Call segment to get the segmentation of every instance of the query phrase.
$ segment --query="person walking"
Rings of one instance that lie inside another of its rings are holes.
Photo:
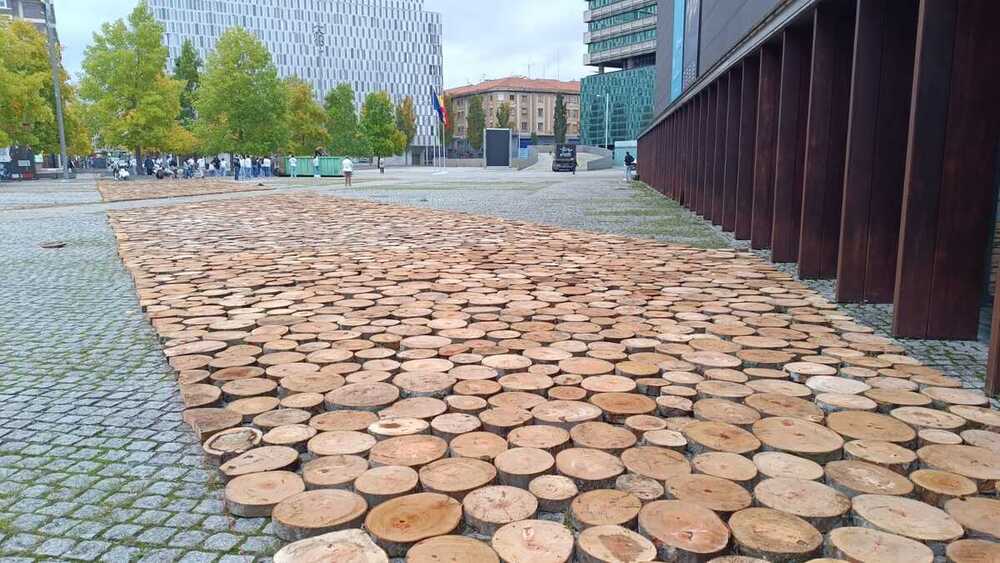
[[[349,157],[345,157],[342,162],[342,170],[344,175],[345,181],[345,187],[352,187],[353,164]]]
[[[252,177],[253,158],[249,156],[245,156],[242,163],[242,167],[244,174],[244,178],[251,181]]]
[[[295,156],[291,156],[288,161],[289,175],[294,179],[297,175],[298,160]]]
[[[240,181],[241,177],[241,160],[239,155],[234,155],[232,159],[234,174],[235,181]]]
[[[263,172],[263,176],[267,178],[271,177],[272,173],[271,169],[272,167],[272,162],[269,156],[265,156],[262,162]]]
[[[314,178],[318,179],[321,177],[320,170],[321,160],[318,152],[314,157],[312,164],[313,166]]]
[[[625,180],[627,181],[631,179],[631,172],[635,163],[635,159],[630,152],[626,152],[624,160],[625,166]]]

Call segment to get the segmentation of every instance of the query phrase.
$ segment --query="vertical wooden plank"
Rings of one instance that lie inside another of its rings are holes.
[[[775,145],[777,126],[778,94],[779,94],[781,49],[780,44],[767,44],[760,50],[760,70],[757,109],[757,133],[755,145],[755,153],[751,238],[751,247],[755,249],[764,249],[769,247],[771,241],[775,163]]]
[[[803,189],[799,261],[799,276],[803,278],[831,278],[836,275],[843,196],[843,186],[854,33],[854,6],[847,3],[823,3],[818,5],[814,13],[814,29]]]
[[[712,197],[714,190],[714,175],[715,169],[714,162],[716,135],[716,117],[718,90],[717,84],[712,83],[707,89],[705,136],[705,150],[703,162],[704,172],[704,183],[702,187],[702,193],[700,213],[705,219],[711,221]]]
[[[811,26],[791,26],[783,31],[775,171],[773,226],[771,242],[773,262],[794,262],[798,257],[805,148],[806,120],[808,101],[812,31]]]
[[[722,225],[722,213],[725,155],[725,143],[727,132],[727,120],[729,81],[728,73],[717,79],[717,93],[715,139],[715,151],[713,159],[714,168],[712,198],[712,207],[710,211],[710,218],[715,225]]]
[[[740,115],[741,105],[742,65],[736,64],[730,72],[727,108],[727,131],[724,157],[725,167],[723,185],[722,227],[725,232],[735,232],[737,206],[736,199],[736,190],[739,166]]]
[[[696,157],[694,162],[695,168],[693,190],[693,199],[691,209],[697,214],[701,215],[701,205],[705,182],[705,167],[704,163],[705,159],[706,137],[708,116],[707,107],[707,92],[703,92],[698,96],[697,113],[697,120],[695,126],[696,140],[695,147]]]
[[[752,229],[753,181],[755,165],[757,120],[757,102],[759,83],[760,56],[756,53],[749,56],[741,63],[742,71],[739,151],[736,193],[736,219],[734,225],[734,237],[739,240],[746,240],[750,238]]]
[[[993,313],[991,325],[991,336],[987,366],[987,375],[985,387],[985,392],[992,397],[1000,396],[1000,278],[998,278],[996,287],[994,292]]]
[[[983,300],[987,250],[995,219],[997,131],[1000,127],[1000,57],[1000,39],[994,27],[1000,16],[1000,3],[986,0],[923,0],[920,5],[916,60],[898,261],[894,313],[894,333],[903,337],[969,339],[977,337],[979,310]]]

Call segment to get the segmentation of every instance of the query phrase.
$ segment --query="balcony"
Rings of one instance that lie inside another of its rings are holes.
[[[654,52],[656,51],[656,40],[644,42],[611,49],[593,53],[585,53],[583,59],[583,65],[599,65],[608,62]]]
[[[606,39],[610,37],[641,31],[655,27],[657,22],[657,17],[656,15],[642,19],[614,26],[604,29],[592,32],[585,32],[583,39],[586,44]]]

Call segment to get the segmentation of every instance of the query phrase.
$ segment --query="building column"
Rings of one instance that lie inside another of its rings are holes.
[[[713,177],[711,205],[709,215],[714,225],[721,225],[722,216],[723,191],[725,156],[725,146],[727,131],[727,120],[729,81],[729,74],[724,74],[716,81],[716,114],[715,137],[713,163],[714,168]]]
[[[760,52],[760,69],[757,111],[757,129],[756,133],[751,236],[751,248],[756,249],[767,249],[771,242],[775,166],[775,149],[779,96],[781,49],[781,44],[768,44],[763,46]]]
[[[914,78],[894,304],[894,334],[901,337],[955,339],[976,339],[986,276],[987,253],[995,221],[997,136],[1000,129],[1000,36],[994,27],[1000,19],[1000,3],[993,0],[921,0],[919,13]]]
[[[735,228],[737,207],[736,198],[736,191],[738,172],[740,129],[741,94],[742,78],[741,65],[737,64],[729,73],[727,103],[727,129],[724,154],[724,166],[721,215],[722,229],[727,232],[733,232]]]
[[[737,240],[749,240],[752,228],[753,182],[755,165],[757,126],[757,101],[759,85],[760,58],[758,54],[747,56],[742,63],[742,79],[740,101],[739,155],[737,175],[734,235]]]

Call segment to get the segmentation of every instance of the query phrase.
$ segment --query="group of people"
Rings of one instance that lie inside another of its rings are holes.
[[[345,181],[345,186],[351,186],[353,174],[353,163],[349,157],[344,157],[341,162],[341,168]],[[317,179],[321,177],[321,155],[317,152],[311,161],[313,173],[313,177]],[[288,175],[294,178],[298,176],[298,158],[292,155],[288,160]]]
[[[146,156],[142,163],[141,169],[146,175],[162,179],[221,177],[231,177],[238,181],[245,181],[257,178],[268,178],[275,175],[275,160],[268,156],[262,157],[255,157],[247,155],[233,155],[229,158],[211,157],[189,157],[185,159],[172,155],[161,155],[157,156]],[[130,176],[140,171],[136,158],[129,160],[113,161],[109,167],[117,180],[128,180]],[[344,158],[341,163],[346,186],[352,186],[353,162],[348,158]],[[287,175],[294,177],[298,176],[298,159],[292,155],[288,160]],[[314,178],[319,178],[321,174],[321,159],[318,153],[311,161]]]
[[[232,160],[235,181],[248,180],[261,177],[266,178],[273,176],[273,164],[272,159],[268,156],[262,158],[245,155],[233,155]]]

